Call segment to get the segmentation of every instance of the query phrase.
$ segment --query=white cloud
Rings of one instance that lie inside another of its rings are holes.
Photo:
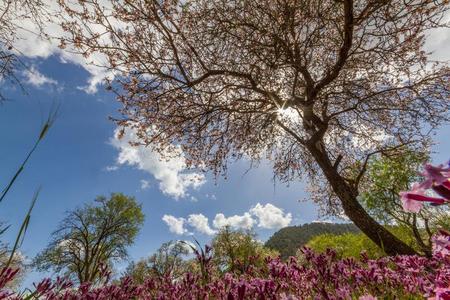
[[[256,205],[242,215],[235,215],[227,217],[222,213],[217,213],[212,223],[214,229],[210,227],[208,217],[200,213],[196,214],[191,214],[186,218],[176,218],[166,214],[163,219],[170,227],[170,231],[179,234],[192,234],[183,226],[187,225],[192,230],[202,234],[213,235],[217,233],[217,231],[226,226],[230,226],[232,229],[239,230],[251,230],[258,222],[258,227],[269,229],[277,229],[288,226],[292,222],[292,217],[291,213],[284,213],[283,210],[269,203],[265,205],[258,203]],[[172,227],[177,226],[176,229]]]
[[[217,232],[211,228],[208,223],[208,218],[206,217],[202,214],[190,214],[189,217],[187,221],[190,226],[191,226],[197,231],[204,234],[209,235],[213,235]]]
[[[56,85],[57,81],[48,77],[47,77],[38,71],[35,66],[31,66],[29,69],[24,71],[23,74],[25,76],[27,83],[32,85],[36,87],[41,87],[44,85],[48,84],[52,84]]]
[[[333,224],[336,223],[331,220],[326,219],[324,220],[316,219],[318,220],[314,220],[310,222],[312,223],[323,224]]]
[[[288,226],[292,220],[292,216],[291,213],[283,214],[283,210],[269,203],[265,205],[262,205],[258,202],[254,207],[250,209],[250,213],[258,218],[258,227],[269,229],[277,229]]]
[[[185,228],[184,226],[185,220],[184,218],[177,218],[171,215],[164,215],[162,218],[163,221],[168,225],[169,229],[169,231],[178,235],[181,235],[189,233],[188,232]]]
[[[237,215],[231,216],[227,218],[224,214],[220,213],[216,215],[213,222],[213,226],[218,229],[223,228],[221,227],[229,226],[235,229],[243,229],[248,230],[252,228],[255,222],[255,221],[248,212],[241,216]]]
[[[185,159],[181,150],[177,146],[171,149],[170,157],[162,159],[161,155],[157,152],[153,150],[151,146],[133,146],[129,143],[138,140],[134,131],[130,129],[126,130],[122,138],[119,139],[119,129],[116,129],[114,136],[111,140],[112,145],[119,150],[119,154],[117,158],[117,164],[134,166],[141,170],[143,170],[154,176],[155,179],[159,181],[159,188],[163,193],[176,199],[183,198],[190,195],[186,191],[190,188],[196,189],[205,183],[205,178],[203,174],[187,170]]]
[[[113,78],[115,73],[99,66],[106,65],[107,60],[105,56],[101,54],[95,53],[86,58],[69,47],[65,50],[59,48],[59,38],[67,35],[62,29],[59,24],[61,20],[47,20],[47,16],[42,20],[46,20],[43,25],[43,31],[51,38],[47,39],[43,38],[38,34],[39,30],[33,22],[32,18],[22,18],[17,21],[17,38],[14,43],[14,50],[17,54],[31,58],[47,58],[53,55],[58,56],[62,62],[68,62],[83,67],[90,75],[85,86],[77,87],[87,93],[95,93],[99,84],[101,84],[106,77]],[[43,2],[47,7],[46,9],[50,15],[57,15],[60,11],[57,1],[44,0]],[[111,6],[110,1],[101,1],[103,6]],[[95,31],[97,28],[91,28]]]
[[[140,180],[141,185],[141,189],[144,190],[148,189],[150,186],[150,182],[147,180],[141,179],[143,180]]]
[[[110,172],[115,171],[119,169],[119,167],[115,165],[111,166],[106,166],[105,171]]]

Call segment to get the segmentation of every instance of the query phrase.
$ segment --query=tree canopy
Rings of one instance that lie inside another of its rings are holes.
[[[52,269],[57,272],[62,272],[81,283],[86,282],[95,282],[106,268],[111,268],[114,261],[128,257],[126,247],[132,244],[144,220],[144,216],[139,205],[133,197],[129,197],[119,193],[114,193],[108,198],[101,196],[97,198],[93,204],[86,204],[82,207],[69,212],[53,234],[50,244],[34,259],[34,265],[40,270],[48,270]]]
[[[217,174],[225,171],[229,160],[246,157],[256,161],[267,158],[273,161],[274,173],[284,181],[297,180],[306,174],[311,181],[314,200],[325,205],[327,213],[344,212],[369,238],[392,254],[411,254],[415,252],[375,221],[358,202],[360,183],[365,174],[368,160],[379,153],[388,153],[404,146],[422,148],[435,128],[449,120],[450,92],[449,69],[447,63],[431,62],[424,48],[425,35],[431,29],[444,26],[442,19],[448,8],[448,1],[414,0],[371,1],[365,0],[319,1],[298,0],[260,1],[191,0],[143,1],[116,0],[108,2],[95,0],[79,2],[60,1],[64,13],[62,25],[69,36],[62,39],[61,47],[72,44],[85,56],[100,55],[105,58],[105,66],[117,76],[111,84],[124,106],[118,124],[129,130],[136,130],[142,144],[151,144],[162,152],[172,145],[181,146],[190,165],[210,168]]]
[[[365,252],[370,259],[378,258],[384,256],[382,250],[362,233],[346,233],[342,234],[323,234],[316,236],[309,241],[306,246],[311,248],[318,253],[324,253],[327,249],[331,249],[335,250],[339,258],[349,258],[347,257],[359,258],[361,253]]]
[[[164,278],[164,280],[176,280],[183,276],[187,272],[193,270],[189,270],[189,263],[184,259],[190,252],[189,246],[182,242],[178,241],[168,241],[170,242],[163,243],[154,254],[147,258],[144,258],[136,262],[132,262],[128,267],[125,273],[126,276],[131,276],[137,283],[142,283],[149,278]]]
[[[226,226],[219,231],[212,241],[213,257],[213,261],[221,273],[229,272],[241,274],[247,273],[252,268],[262,268],[265,264],[265,259],[269,257],[277,257],[279,252],[264,247],[263,244],[256,240],[255,234],[249,231],[233,230],[230,227]]]

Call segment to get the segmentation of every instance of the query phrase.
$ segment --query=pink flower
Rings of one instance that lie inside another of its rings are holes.
[[[450,233],[447,232],[443,230],[440,230],[438,234],[434,235],[432,238],[433,250],[433,254],[443,256],[443,257],[450,256]]]
[[[434,185],[432,188],[434,192],[448,201],[450,201],[450,182],[448,181],[447,181],[440,185]]]
[[[418,183],[414,183],[411,190],[406,192],[400,192],[401,199],[403,208],[406,212],[411,212],[416,213],[420,211],[423,206],[423,202],[430,202],[436,205],[441,205],[447,202],[446,199],[427,196],[425,193],[425,188],[423,187],[423,183],[419,184]]]
[[[403,208],[406,212],[411,212],[416,213],[420,211],[423,206],[423,203],[414,199],[412,199],[411,195],[424,195],[425,191],[424,189],[420,187],[421,185],[417,183],[414,183],[410,192],[400,192],[401,199]]]
[[[443,164],[436,166],[434,166],[430,164],[425,164],[424,167],[424,171],[422,174],[426,179],[423,183],[422,181],[420,188],[426,189],[431,188],[433,184],[436,185],[440,185],[447,181],[449,181],[448,180],[450,176],[450,168],[448,167],[444,168]]]
[[[410,196],[413,194],[406,192],[402,192],[400,193],[402,204],[402,208],[403,206],[404,211],[413,213],[417,213],[422,209],[423,205],[423,203],[419,201],[413,200]]]
[[[358,298],[360,299],[357,300],[377,300],[377,298],[371,295],[364,295]]]
[[[433,300],[450,300],[450,287],[446,288],[437,288],[435,291],[435,297],[431,298],[428,299]]]

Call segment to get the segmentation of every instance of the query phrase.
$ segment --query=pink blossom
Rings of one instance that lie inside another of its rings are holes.
[[[450,286],[447,288],[437,288],[435,291],[435,296],[431,298],[428,299],[433,300],[450,300]]]
[[[421,188],[426,189],[431,188],[432,185],[440,185],[447,181],[450,176],[450,168],[448,167],[444,167],[442,164],[437,166],[434,166],[430,164],[425,164],[424,166],[424,170],[422,174],[425,178],[426,178],[424,182],[421,183]]]
[[[424,195],[425,191],[424,189],[420,187],[421,185],[417,183],[414,183],[412,187],[411,191],[405,192],[400,192],[401,199],[403,208],[406,212],[411,212],[415,213],[419,212],[422,208],[423,207],[423,203],[419,201],[412,199],[411,195]]]
[[[425,164],[423,173],[422,174],[425,178],[425,180],[419,184],[415,183],[410,191],[402,192],[400,193],[403,209],[407,212],[411,212],[416,213],[420,211],[423,206],[423,202],[429,202],[433,205],[441,205],[446,203],[450,203],[450,167],[444,167],[443,165],[435,166],[429,164]],[[426,195],[426,191],[430,189],[442,197],[441,198],[433,197]]]
[[[377,298],[371,295],[366,295],[359,297],[359,299],[357,300],[377,300]]]
[[[447,232],[443,230],[440,230],[440,232],[432,237],[433,247],[433,254],[438,255],[445,257],[450,256],[450,233]]]
[[[423,205],[423,203],[419,201],[414,200],[409,197],[413,194],[406,192],[401,192],[400,194],[403,208],[406,212],[417,213],[422,209]]]

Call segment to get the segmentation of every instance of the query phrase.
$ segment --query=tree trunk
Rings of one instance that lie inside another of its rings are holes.
[[[340,200],[345,213],[353,223],[388,255],[416,255],[417,252],[399,239],[372,218],[361,205],[357,199],[358,191],[350,186],[338,172],[336,168],[331,163],[327,156],[322,149],[318,149],[314,144],[308,148],[311,153],[322,170],[327,180],[332,187],[333,190]]]

